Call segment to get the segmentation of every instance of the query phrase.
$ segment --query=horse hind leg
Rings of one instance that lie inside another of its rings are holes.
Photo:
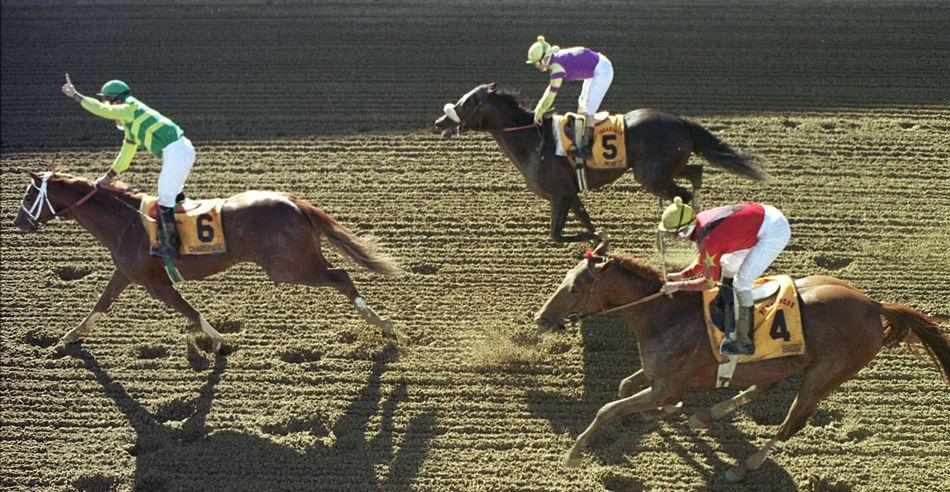
[[[312,266],[307,270],[302,272],[291,279],[283,281],[317,287],[329,286],[343,293],[352,302],[363,319],[381,329],[386,337],[396,338],[395,325],[390,319],[381,317],[368,305],[355,286],[346,270],[339,268],[325,268],[321,266]],[[330,264],[323,258],[319,265]]]
[[[739,464],[727,471],[725,478],[731,482],[739,482],[744,478],[747,472],[757,470],[771,454],[778,451],[784,443],[805,426],[807,419],[817,406],[819,402],[833,390],[860,370],[866,363],[839,368],[831,367],[826,367],[822,364],[814,364],[806,369],[801,387],[789,410],[785,420],[773,439],[769,440],[766,444]]]
[[[699,164],[685,164],[677,175],[678,177],[687,179],[691,184],[692,188],[692,205],[695,211],[701,210],[701,191],[703,175],[703,166]]]

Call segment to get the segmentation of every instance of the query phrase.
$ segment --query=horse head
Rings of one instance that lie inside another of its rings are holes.
[[[485,129],[486,117],[490,112],[489,104],[485,104],[496,94],[496,83],[479,85],[464,95],[455,103],[446,103],[443,108],[444,115],[435,121],[436,128],[442,131],[442,138],[451,138],[468,129]]]
[[[40,224],[44,224],[56,216],[55,208],[50,198],[49,191],[50,184],[56,174],[53,170],[40,173],[28,172],[29,180],[13,225],[24,231],[31,232],[36,231]]]
[[[656,267],[638,261],[631,255],[621,254],[613,256],[606,255],[607,243],[603,242],[593,251],[588,250],[579,264],[569,271],[558,288],[536,315],[535,320],[541,330],[548,330],[561,327],[568,321],[574,322],[589,316],[625,309],[651,301],[660,295],[658,291],[663,282],[661,273]]]
[[[602,293],[600,289],[603,283],[602,278],[612,269],[613,259],[607,255],[608,242],[602,242],[594,251],[589,250],[575,267],[568,271],[559,286],[542,307],[535,315],[535,321],[541,331],[550,331],[563,328],[568,321],[576,321],[588,314],[595,313],[603,309]]]
[[[92,183],[88,180],[57,172],[55,167],[42,173],[27,172],[30,179],[22,199],[21,204],[14,222],[15,226],[27,232],[34,232],[42,225],[68,212],[91,196]]]

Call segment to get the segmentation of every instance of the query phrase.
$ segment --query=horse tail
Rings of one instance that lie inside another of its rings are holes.
[[[694,143],[692,150],[706,159],[710,163],[727,171],[756,181],[764,181],[767,176],[754,163],[755,159],[752,155],[735,151],[731,146],[721,140],[699,124],[687,119],[682,119],[685,124]]]
[[[393,258],[379,251],[373,237],[360,237],[347,229],[336,221],[322,210],[310,203],[300,199],[294,199],[294,202],[310,222],[315,231],[321,231],[335,247],[346,256],[369,270],[376,273],[387,275],[399,273],[400,271]]]
[[[894,346],[903,341],[913,350],[915,344],[922,345],[930,358],[942,371],[945,378],[950,382],[950,345],[946,335],[939,329],[939,323],[944,320],[929,316],[906,306],[894,303],[883,303],[882,319],[884,327],[884,345]],[[912,332],[913,337],[909,337]]]

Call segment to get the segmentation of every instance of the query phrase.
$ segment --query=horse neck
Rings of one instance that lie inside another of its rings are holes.
[[[110,196],[113,192],[101,189],[86,202],[70,211],[65,215],[72,218],[110,250],[117,248],[122,232],[127,229],[134,221],[139,220],[140,216],[128,207],[124,207],[118,201],[123,197],[115,196]],[[80,183],[73,187],[74,193],[67,193],[68,203],[58,203],[57,210],[72,206],[80,198],[93,189],[91,184]],[[77,191],[79,195],[73,196]]]
[[[493,116],[493,128],[490,132],[503,151],[515,165],[522,169],[529,163],[539,158],[539,150],[541,146],[541,137],[538,130],[533,128],[511,131],[504,131],[503,128],[511,128],[529,125],[533,122],[533,114],[519,107],[510,107],[496,112]]]
[[[702,294],[698,292],[680,292],[671,297],[663,296],[623,310],[620,315],[636,335],[642,354],[647,354],[667,352],[660,347],[682,340],[688,341],[698,339],[692,331],[695,327],[690,323],[680,321],[696,315],[696,308],[702,307],[699,299]],[[634,274],[623,271],[619,276],[622,280],[614,281],[604,294],[607,305],[622,305],[648,296],[658,291],[663,282],[659,277],[655,279],[644,279]]]

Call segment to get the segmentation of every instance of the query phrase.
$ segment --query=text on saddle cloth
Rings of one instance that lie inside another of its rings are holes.
[[[598,113],[595,117],[596,123],[593,135],[592,157],[586,160],[586,167],[596,169],[619,169],[628,167],[625,142],[625,128],[624,115],[620,114],[610,115],[605,111]],[[573,156],[575,145],[573,140],[574,127],[573,123],[574,113],[568,113],[564,115],[554,115],[552,127],[555,139],[555,154],[561,156]]]
[[[221,209],[225,200],[221,199],[212,200],[187,201],[180,204],[176,209],[175,217],[180,246],[179,251],[180,255],[193,255],[216,254],[226,252],[226,244],[221,221]],[[142,220],[148,234],[150,244],[157,242],[158,225],[157,218],[157,197],[147,196],[142,199],[140,210],[143,215]]]
[[[748,362],[801,354],[805,353],[805,344],[802,327],[800,309],[797,292],[793,280],[787,274],[760,278],[755,285],[761,285],[772,280],[779,281],[778,294],[755,303],[753,331],[750,335],[755,346],[755,354],[748,356],[742,355],[738,356],[738,363]],[[718,288],[704,292],[703,299],[704,312],[711,349],[719,362],[727,361],[726,357],[719,353],[719,346],[725,335],[713,321],[710,305],[718,293]]]

